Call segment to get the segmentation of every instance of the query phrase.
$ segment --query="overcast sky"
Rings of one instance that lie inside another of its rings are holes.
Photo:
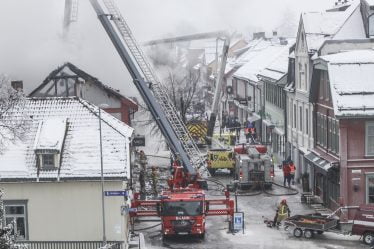
[[[73,24],[71,31],[67,40],[62,39],[62,25],[64,6],[64,0],[0,0],[0,73],[5,73],[15,80],[24,80],[26,94],[40,84],[49,73],[63,63],[69,61],[109,85],[120,90],[126,95],[131,95],[135,92],[126,70],[100,24],[88,0],[80,0],[78,22]],[[205,32],[217,30],[228,29],[246,34],[250,32],[264,30],[269,32],[284,23],[285,15],[296,23],[302,11],[320,11],[332,6],[335,0],[205,0],[116,0],[122,13],[139,42],[146,41],[152,39],[197,32]]]

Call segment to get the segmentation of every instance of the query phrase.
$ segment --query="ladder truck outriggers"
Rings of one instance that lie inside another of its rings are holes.
[[[132,207],[135,211],[129,213],[133,221],[136,217],[151,216],[161,216],[163,236],[186,234],[205,236],[205,220],[207,216],[218,215],[227,215],[231,222],[234,211],[234,201],[229,199],[229,192],[225,191],[225,198],[213,200],[207,200],[203,189],[206,184],[201,175],[207,175],[205,161],[170,100],[165,88],[161,84],[149,62],[136,41],[130,29],[116,6],[112,0],[90,0],[93,7],[101,23],[133,79],[134,83],[166,140],[174,156],[175,161],[173,165],[173,177],[168,180],[169,189],[162,192],[160,198],[155,200],[140,200],[137,193],[132,201]],[[216,209],[211,208],[217,205],[221,207]]]

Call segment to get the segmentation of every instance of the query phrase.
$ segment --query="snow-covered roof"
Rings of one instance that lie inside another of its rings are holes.
[[[66,118],[56,117],[51,118],[47,118],[39,122],[39,124],[35,140],[34,150],[51,150],[61,152],[62,146],[64,139],[66,131]]]
[[[0,179],[11,181],[27,179],[31,180],[82,179],[96,178],[100,177],[100,152],[98,107],[75,97],[67,98],[30,98],[25,101],[22,116],[26,116],[25,123],[26,131],[22,140],[18,140],[13,143],[9,143],[5,150],[0,155]],[[123,179],[129,176],[129,139],[132,135],[133,129],[106,112],[101,111],[104,173],[105,177],[119,178]],[[57,140],[60,144],[64,125],[66,125],[66,131],[64,135],[60,165],[57,170],[38,170],[36,165],[35,144],[40,147],[53,145]],[[20,116],[16,108],[8,113],[4,118],[10,121]]]
[[[322,56],[321,59],[327,62],[330,84],[331,93],[332,97],[335,115],[339,117],[374,116],[374,104],[373,100],[374,96],[374,84],[373,80],[374,70],[374,50],[357,50]]]
[[[302,13],[303,24],[306,36],[306,40],[309,52],[318,50],[326,39],[353,39],[366,38],[365,34],[364,27],[360,10],[360,0],[354,0],[345,11],[331,12],[323,11],[325,12],[312,12]]]
[[[235,72],[234,77],[246,79],[254,82],[258,82],[258,74],[267,74],[271,77],[279,78],[279,75],[274,75],[275,71],[282,72],[288,72],[284,68],[288,66],[288,52],[289,48],[288,46],[280,45],[276,44],[274,45],[268,42],[263,42],[256,47],[251,49],[244,54],[242,59],[238,60],[239,64],[242,60],[247,62]],[[286,59],[280,64],[281,58]],[[269,70],[264,70],[269,67]]]

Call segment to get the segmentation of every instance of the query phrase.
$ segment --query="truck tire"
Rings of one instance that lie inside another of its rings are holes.
[[[370,244],[374,238],[374,234],[370,232],[367,232],[363,234],[363,240],[365,244],[370,245]]]
[[[303,233],[302,229],[298,228],[295,228],[293,232],[293,234],[296,238],[300,238],[303,234]]]
[[[307,229],[304,231],[304,237],[308,239],[309,239],[313,238],[314,234],[313,230]]]

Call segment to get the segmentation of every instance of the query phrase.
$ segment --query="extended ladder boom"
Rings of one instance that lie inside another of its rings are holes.
[[[179,157],[185,170],[192,176],[196,176],[198,172],[203,173],[205,170],[205,161],[201,156],[199,150],[184,125],[164,88],[160,83],[150,64],[134,38],[128,26],[121,15],[118,9],[114,4],[113,0],[102,0],[109,13],[105,13],[102,7],[97,0],[90,0],[92,5],[96,12],[100,21],[120,56],[130,73],[138,90],[149,109],[159,128],[167,140],[168,144],[175,156]],[[111,20],[113,21],[117,30],[112,25]]]
[[[222,53],[222,57],[218,74],[216,77],[215,91],[213,100],[211,113],[208,125],[207,135],[208,139],[208,142],[211,142],[211,139],[213,136],[217,113],[219,109],[219,102],[221,99],[221,95],[223,80],[225,72],[226,65],[230,43],[230,39],[227,35],[224,39],[224,44]]]

